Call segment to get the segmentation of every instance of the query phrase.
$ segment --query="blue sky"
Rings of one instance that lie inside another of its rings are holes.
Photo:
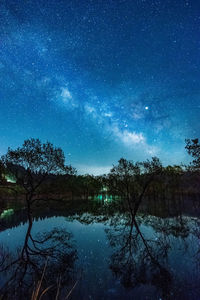
[[[0,123],[1,136],[0,153],[4,154],[9,146],[18,147],[26,138],[37,137],[44,141],[48,140],[65,150],[66,163],[70,163],[83,173],[104,173],[121,157],[134,160],[142,160],[157,155],[165,164],[188,163],[188,156],[184,148],[185,138],[199,137],[200,91],[200,2],[187,0],[174,1],[144,0],[127,1],[117,0],[74,1],[54,0],[17,1],[5,0],[0,3]]]

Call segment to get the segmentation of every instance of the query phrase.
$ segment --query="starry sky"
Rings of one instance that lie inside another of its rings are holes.
[[[165,165],[172,164],[187,163],[189,159],[184,147],[186,138],[200,137],[199,115],[200,111],[200,1],[196,0],[29,0],[0,0],[0,9],[0,154],[4,154],[9,146],[14,148],[22,144],[25,139],[32,137],[51,142],[65,151],[66,163],[71,164],[78,169],[80,173],[91,173],[98,174],[106,172],[121,156],[136,161],[159,156]]]

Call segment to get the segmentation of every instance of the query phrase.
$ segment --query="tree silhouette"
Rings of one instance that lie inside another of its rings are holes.
[[[193,167],[198,170],[200,170],[200,144],[198,139],[186,139],[186,145],[185,147],[187,151],[194,159],[192,163],[193,163]]]
[[[35,139],[31,139],[25,140],[23,145],[15,150],[9,148],[6,155],[2,156],[2,161],[4,165],[16,178],[17,184],[22,187],[25,193],[27,206],[30,208],[31,204],[36,201],[35,197],[38,190],[47,178],[51,175],[63,174],[69,171],[69,167],[65,167],[65,159],[64,154],[61,148],[56,148],[50,142],[42,143],[39,139]]]
[[[147,190],[150,185],[155,179],[156,175],[158,177],[162,170],[162,165],[158,158],[154,157],[150,160],[143,162],[138,162],[134,163],[123,158],[119,159],[118,165],[114,166],[113,167],[107,177],[107,183],[109,187],[111,192],[114,192],[119,195],[123,198],[127,200],[128,208],[133,217],[137,212]]]

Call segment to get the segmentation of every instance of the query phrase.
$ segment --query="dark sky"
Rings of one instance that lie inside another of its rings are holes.
[[[95,0],[91,1],[83,0],[5,0],[0,2],[0,127],[1,133],[0,154],[4,154],[8,146],[17,147],[27,138],[38,137],[43,141],[48,140],[65,151],[66,163],[70,163],[83,173],[103,173],[122,156],[135,161],[157,156],[166,164],[186,163],[189,159],[184,148],[185,138],[200,137],[200,0],[194,0]]]

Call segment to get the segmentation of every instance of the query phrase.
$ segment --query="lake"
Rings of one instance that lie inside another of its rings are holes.
[[[0,247],[0,266],[1,270],[0,277],[0,295],[4,295],[5,299],[26,299],[30,297],[41,280],[41,286],[40,293],[49,287],[41,299],[55,299],[58,293],[58,299],[182,299],[200,299],[200,220],[196,217],[182,216],[170,218],[162,218],[140,214],[134,221],[129,214],[116,213],[109,217],[102,214],[85,213],[68,216],[60,211],[59,216],[37,215],[31,221],[27,219],[25,212],[18,214],[10,211],[6,215],[5,211],[1,218]]]

